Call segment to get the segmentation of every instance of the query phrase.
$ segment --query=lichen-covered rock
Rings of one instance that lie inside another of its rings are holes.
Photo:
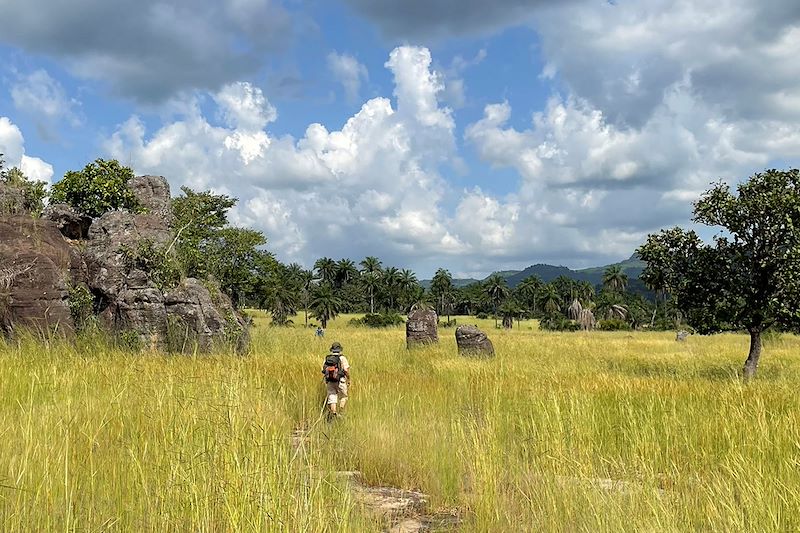
[[[170,224],[172,218],[169,186],[163,177],[139,176],[128,182],[144,212],[110,211],[93,220],[81,217],[66,204],[51,205],[40,220],[27,215],[0,216],[0,332],[8,334],[17,326],[27,326],[39,331],[57,329],[68,333],[76,329],[70,308],[70,288],[83,285],[89,288],[83,292],[81,312],[95,313],[101,326],[113,332],[134,332],[145,347],[179,350],[197,347],[205,351],[219,342],[231,344],[241,351],[245,350],[249,341],[247,320],[232,307],[230,299],[218,290],[210,290],[196,279],[185,279],[173,290],[165,290],[153,282],[152,274],[139,269],[132,257],[153,249],[142,247],[146,242],[157,248],[167,247],[174,237]],[[9,207],[25,200],[7,193]],[[76,244],[68,239],[86,239]],[[0,204],[4,198],[0,189]]]
[[[135,252],[142,242],[149,241],[162,247],[170,241],[171,233],[167,224],[157,216],[145,214],[134,214],[127,211],[111,211],[94,220],[89,230],[89,238],[84,255],[88,269],[90,286],[109,302],[115,300],[125,285],[128,272],[124,253],[125,249]]]
[[[65,237],[75,240],[79,239],[83,239],[87,237],[92,221],[91,217],[78,214],[71,206],[62,203],[51,205],[45,208],[42,218],[52,221]]]
[[[491,341],[485,333],[475,326],[469,325],[458,326],[455,332],[455,336],[459,355],[465,356],[482,357],[493,357],[495,353],[493,345]]]
[[[140,206],[146,214],[159,218],[168,226],[171,221],[172,216],[171,207],[171,196],[169,184],[165,178],[161,176],[144,175],[134,177],[128,182],[128,186],[136,198]]]
[[[163,346],[167,335],[167,315],[164,295],[148,278],[147,274],[140,270],[133,270],[127,277],[125,288],[120,292],[114,304],[116,311],[116,329],[136,332],[144,346]]]
[[[55,224],[47,220],[35,219],[27,214],[0,218],[0,328],[6,334],[11,334],[15,327],[22,326],[41,332],[53,332],[72,333],[74,325],[69,306],[69,286],[86,282],[86,268],[80,256],[65,240]]]
[[[176,350],[183,350],[195,344],[202,350],[209,350],[213,345],[215,340],[232,342],[239,349],[247,344],[247,328],[241,316],[234,311],[227,296],[217,292],[213,295],[205,285],[193,278],[186,278],[178,287],[164,295],[169,331],[168,333],[170,348]]]
[[[438,342],[438,318],[435,311],[428,309],[419,309],[409,313],[406,328],[407,348],[411,348],[415,346],[429,344]]]

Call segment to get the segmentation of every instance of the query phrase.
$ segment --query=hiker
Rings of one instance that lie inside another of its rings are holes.
[[[324,330],[319,326],[318,325],[315,333],[317,337],[324,337]]]
[[[342,345],[338,342],[334,342],[331,346],[329,355],[325,358],[322,370],[327,391],[327,403],[330,415],[335,416],[338,414],[337,407],[344,409],[348,396],[348,387],[350,380],[350,365],[346,358],[342,353]]]

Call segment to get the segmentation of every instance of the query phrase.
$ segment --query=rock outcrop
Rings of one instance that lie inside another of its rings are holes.
[[[7,335],[20,326],[43,332],[71,333],[74,329],[68,298],[71,286],[85,283],[87,279],[86,267],[78,252],[65,241],[55,224],[47,220],[33,218],[28,214],[0,218],[0,328]]]
[[[26,326],[36,330],[57,330],[70,334],[76,327],[70,308],[70,289],[81,285],[93,305],[100,326],[112,332],[133,332],[144,346],[165,348],[170,350],[198,347],[205,351],[221,339],[243,351],[248,341],[248,324],[223,293],[194,279],[185,279],[173,288],[159,287],[149,273],[129,259],[144,250],[164,250],[173,240],[170,188],[164,177],[140,176],[130,180],[129,185],[142,209],[137,213],[121,210],[108,212],[93,220],[82,216],[62,203],[47,208],[40,220],[25,214],[0,217],[0,330],[9,335],[16,326]]]
[[[475,357],[493,357],[495,353],[493,345],[487,335],[476,326],[468,325],[464,325],[456,328],[455,335],[459,355]]]
[[[54,204],[47,207],[42,214],[42,218],[52,221],[65,237],[75,240],[80,239],[85,239],[88,235],[89,229],[92,222],[91,217],[85,216],[78,213],[70,206],[66,204]]]
[[[416,346],[434,343],[438,343],[438,318],[435,311],[428,309],[418,309],[411,312],[406,323],[406,332],[407,348],[411,348]]]

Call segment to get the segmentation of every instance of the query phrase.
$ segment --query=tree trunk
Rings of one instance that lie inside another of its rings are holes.
[[[370,289],[370,314],[374,314],[374,295],[372,289]]]
[[[762,347],[761,336],[761,329],[749,329],[750,337],[750,347],[748,357],[745,363],[743,371],[743,377],[746,382],[755,377]]]

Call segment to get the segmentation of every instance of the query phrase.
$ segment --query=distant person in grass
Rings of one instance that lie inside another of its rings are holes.
[[[338,415],[340,411],[344,409],[348,398],[348,387],[350,379],[350,365],[346,358],[342,353],[342,345],[338,342],[334,342],[331,346],[329,355],[325,358],[322,369],[327,391],[327,403],[330,415],[334,417]]]

